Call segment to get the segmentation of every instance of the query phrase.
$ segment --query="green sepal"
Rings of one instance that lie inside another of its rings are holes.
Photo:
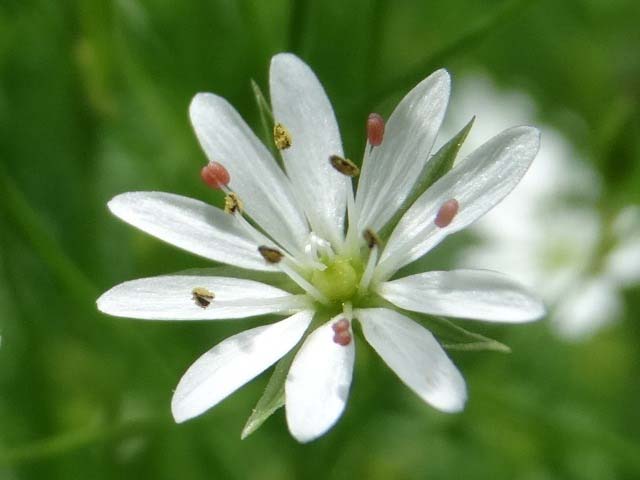
[[[391,233],[402,217],[406,212],[427,189],[448,172],[452,169],[454,163],[458,153],[468,134],[475,120],[475,115],[460,131],[436,152],[431,159],[426,162],[411,192],[392,218],[379,233],[381,237],[386,239]]]
[[[293,360],[309,334],[332,317],[332,313],[327,311],[317,310],[314,315],[313,320],[296,346],[277,363],[273,373],[268,382],[264,392],[254,408],[241,433],[241,439],[244,439],[256,431],[272,414],[285,405],[285,381]]]
[[[251,82],[251,86],[258,109],[260,120],[262,126],[265,145],[269,148],[274,155],[277,153],[273,142],[273,130],[274,119],[272,111],[268,102],[265,96],[257,83],[252,78]]]
[[[465,329],[444,318],[404,311],[405,314],[424,326],[438,339],[443,348],[450,350],[469,351],[492,351],[504,353],[511,353],[510,347],[494,339]]]
[[[257,403],[243,429],[241,435],[241,439],[244,439],[253,433],[274,413],[285,404],[285,392],[284,387],[288,371],[298,349],[297,347],[282,358],[276,365],[263,394]]]
[[[492,351],[504,353],[511,353],[510,347],[492,338],[462,328],[446,318],[419,313],[399,308],[388,301],[376,295],[369,298],[367,302],[360,305],[360,308],[385,308],[397,311],[420,324],[430,331],[438,340],[443,347],[449,350],[476,351]]]

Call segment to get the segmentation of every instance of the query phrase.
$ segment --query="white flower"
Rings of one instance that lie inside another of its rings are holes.
[[[558,335],[567,340],[583,340],[620,317],[623,307],[621,290],[640,282],[640,208],[629,206],[605,223],[598,209],[602,180],[576,152],[559,131],[543,126],[542,130],[545,140],[534,164],[512,195],[471,228],[482,241],[463,250],[458,261],[459,265],[490,266],[505,272],[539,292],[551,308],[550,324]],[[478,125],[467,138],[464,148],[471,148],[512,122],[528,122],[535,118],[535,110],[527,96],[512,92],[500,92],[486,77],[472,76],[463,80],[459,93],[451,104],[451,116],[459,122],[478,111]],[[602,241],[606,237],[606,248],[602,250]]]
[[[159,192],[125,193],[108,202],[112,212],[127,222],[167,242],[212,260],[247,269],[272,272],[295,281],[297,288],[289,292],[257,281],[193,273],[171,275],[130,281],[115,287],[98,299],[99,310],[113,315],[156,320],[218,320],[277,313],[288,316],[284,320],[242,332],[221,342],[197,360],[184,375],[175,392],[171,408],[178,423],[203,413],[281,358],[304,338],[288,373],[285,386],[287,422],[292,435],[302,443],[317,438],[333,426],[345,408],[351,382],[355,351],[352,320],[358,320],[365,338],[406,385],[428,403],[445,412],[461,411],[467,398],[464,379],[430,332],[393,307],[427,314],[514,323],[536,320],[545,313],[542,303],[504,275],[488,271],[459,270],[448,272],[429,272],[390,280],[399,269],[424,255],[450,234],[463,229],[490,209],[517,185],[539,149],[539,132],[531,126],[508,129],[466,157],[428,189],[409,208],[382,247],[375,234],[383,229],[408,197],[428,158],[447,107],[450,85],[448,72],[439,70],[417,85],[401,102],[388,120],[381,145],[367,145],[355,199],[350,179],[331,165],[345,159],[333,109],[313,72],[293,54],[279,54],[272,59],[270,75],[271,100],[286,174],[229,103],[214,94],[198,94],[192,101],[189,114],[199,140],[210,161],[223,163],[229,173],[228,200],[241,199],[244,210],[234,201],[227,213],[196,200]],[[369,139],[380,135],[382,124],[373,122]],[[250,217],[258,229],[243,216]]]

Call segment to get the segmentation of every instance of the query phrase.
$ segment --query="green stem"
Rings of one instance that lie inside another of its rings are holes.
[[[97,288],[93,286],[89,280],[78,267],[63,252],[46,228],[36,212],[29,204],[24,196],[4,170],[4,168],[0,167],[0,189],[3,193],[4,200],[0,204],[0,208],[4,208],[9,220],[14,223],[37,253],[50,268],[68,292],[83,303],[88,299],[96,299],[99,293]]]
[[[290,5],[289,28],[288,51],[298,54],[300,50],[302,41],[302,35],[304,31],[306,21],[308,6],[308,0],[291,0]]]
[[[116,425],[104,425],[90,426],[84,429],[58,434],[51,437],[28,444],[12,448],[0,450],[0,466],[13,466],[24,463],[42,460],[66,454],[94,444],[137,434],[157,428],[165,428],[171,424],[163,417],[133,420]]]
[[[4,209],[7,219],[12,223],[43,261],[59,282],[78,308],[97,314],[95,302],[99,294],[99,290],[82,271],[65,253],[62,248],[47,229],[44,222],[0,164],[0,189],[4,194],[4,201],[0,203],[0,208]],[[174,378],[175,374],[167,365],[163,356],[149,344],[147,340],[135,330],[127,329],[121,321],[104,321],[102,316],[96,316],[103,327],[109,326],[117,335],[116,339],[127,345],[129,339],[134,341],[134,346],[146,351],[154,360],[162,372],[169,378]],[[96,336],[90,329],[90,325],[83,321],[82,326],[84,332],[89,331],[92,340],[97,341],[104,338],[101,334]]]

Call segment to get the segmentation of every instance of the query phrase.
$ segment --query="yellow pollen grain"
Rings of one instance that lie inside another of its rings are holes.
[[[273,132],[274,141],[275,145],[278,150],[283,150],[289,148],[292,144],[292,138],[290,133],[281,123],[277,123],[274,127]]]
[[[331,155],[329,159],[332,166],[339,172],[347,176],[352,177],[359,175],[360,171],[357,165],[350,160],[336,155]]]
[[[224,211],[227,213],[232,214],[236,212],[243,212],[243,204],[239,197],[234,193],[232,192],[226,195],[225,200]]]

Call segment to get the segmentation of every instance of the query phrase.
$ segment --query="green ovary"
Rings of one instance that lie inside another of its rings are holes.
[[[354,296],[357,291],[359,278],[358,272],[348,260],[338,259],[332,263],[323,271],[315,270],[312,275],[311,281],[315,287],[331,301],[343,301],[348,300]]]

